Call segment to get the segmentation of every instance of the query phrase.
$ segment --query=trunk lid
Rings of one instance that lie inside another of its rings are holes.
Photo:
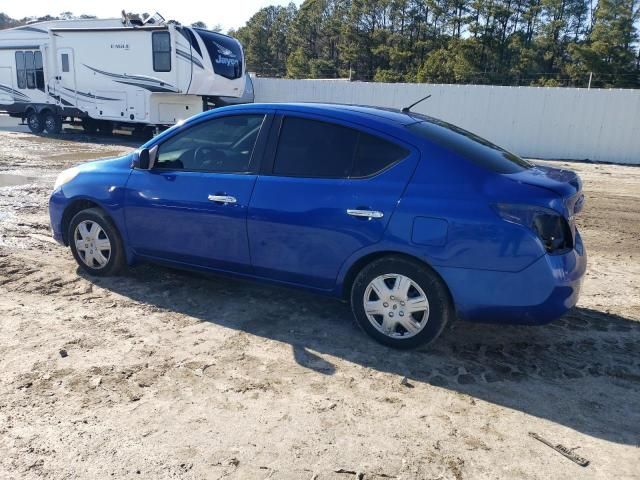
[[[567,220],[574,240],[576,234],[575,215],[579,213],[582,209],[584,201],[584,195],[582,191],[582,182],[579,176],[573,171],[539,165],[535,165],[534,167],[523,171],[511,174],[507,174],[506,176],[520,183],[540,187],[556,193],[561,199],[564,210],[562,213]]]

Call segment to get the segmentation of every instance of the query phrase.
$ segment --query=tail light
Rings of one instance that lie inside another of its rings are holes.
[[[566,218],[554,210],[542,207],[530,205],[512,204],[495,204],[494,208],[500,217],[509,222],[525,226],[534,231],[541,241],[547,253],[552,254],[558,254],[563,253],[573,248],[573,238],[570,226]]]

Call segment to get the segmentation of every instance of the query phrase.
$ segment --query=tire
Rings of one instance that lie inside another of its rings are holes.
[[[38,134],[42,133],[44,129],[44,121],[43,116],[35,111],[31,111],[27,116],[27,124],[31,132]]]
[[[97,133],[98,129],[97,121],[91,118],[86,118],[82,119],[82,126],[85,133],[90,135],[94,135]]]
[[[72,253],[79,266],[88,273],[95,276],[109,276],[117,274],[126,266],[125,255],[122,240],[115,226],[102,210],[95,208],[79,211],[71,220],[67,236]],[[109,245],[109,254],[106,248],[99,248],[105,246],[105,237]],[[98,229],[93,231],[96,224]],[[82,224],[85,228],[84,234]],[[82,243],[82,239],[87,240]]]
[[[387,256],[374,261],[362,269],[354,281],[351,291],[351,305],[356,322],[369,335],[379,342],[390,347],[401,349],[407,349],[431,343],[438,337],[453,316],[454,312],[448,289],[442,280],[432,269],[425,265],[402,256]],[[365,300],[369,302],[365,310]]]
[[[62,129],[62,118],[58,114],[51,112],[47,111],[44,115],[44,128],[48,134],[56,135],[61,133]]]
[[[113,133],[114,126],[113,128],[113,122],[101,120],[103,121],[98,121],[98,125],[97,128],[98,132],[100,135],[111,136]]]

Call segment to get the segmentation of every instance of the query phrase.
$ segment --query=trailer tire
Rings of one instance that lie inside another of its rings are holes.
[[[48,134],[56,135],[61,133],[62,129],[62,119],[59,115],[55,113],[47,110],[44,114],[44,128]]]
[[[44,120],[41,114],[38,113],[34,110],[30,110],[27,115],[27,124],[32,133],[38,134],[43,132],[44,128]]]
[[[113,123],[109,121],[101,120],[103,121],[98,121],[98,126],[97,126],[99,134],[103,135],[110,136],[113,134]]]
[[[82,126],[85,133],[90,135],[94,135],[97,133],[98,129],[98,121],[95,120],[91,118],[85,118],[83,119],[82,120]]]

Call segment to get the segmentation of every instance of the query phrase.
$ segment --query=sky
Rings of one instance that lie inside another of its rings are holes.
[[[151,14],[158,12],[166,19],[174,19],[184,24],[188,24],[201,20],[211,27],[218,24],[222,25],[224,31],[241,27],[255,13],[261,8],[270,5],[287,5],[290,0],[153,0],[128,0],[122,3],[106,1],[86,0],[32,0],[26,1],[0,0],[0,11],[14,18],[21,18],[31,16],[58,15],[62,12],[69,11],[76,15],[85,14],[95,15],[100,18],[110,18],[119,17],[123,8],[130,12],[138,13],[147,12]],[[292,0],[296,4],[300,4],[302,0]]]

